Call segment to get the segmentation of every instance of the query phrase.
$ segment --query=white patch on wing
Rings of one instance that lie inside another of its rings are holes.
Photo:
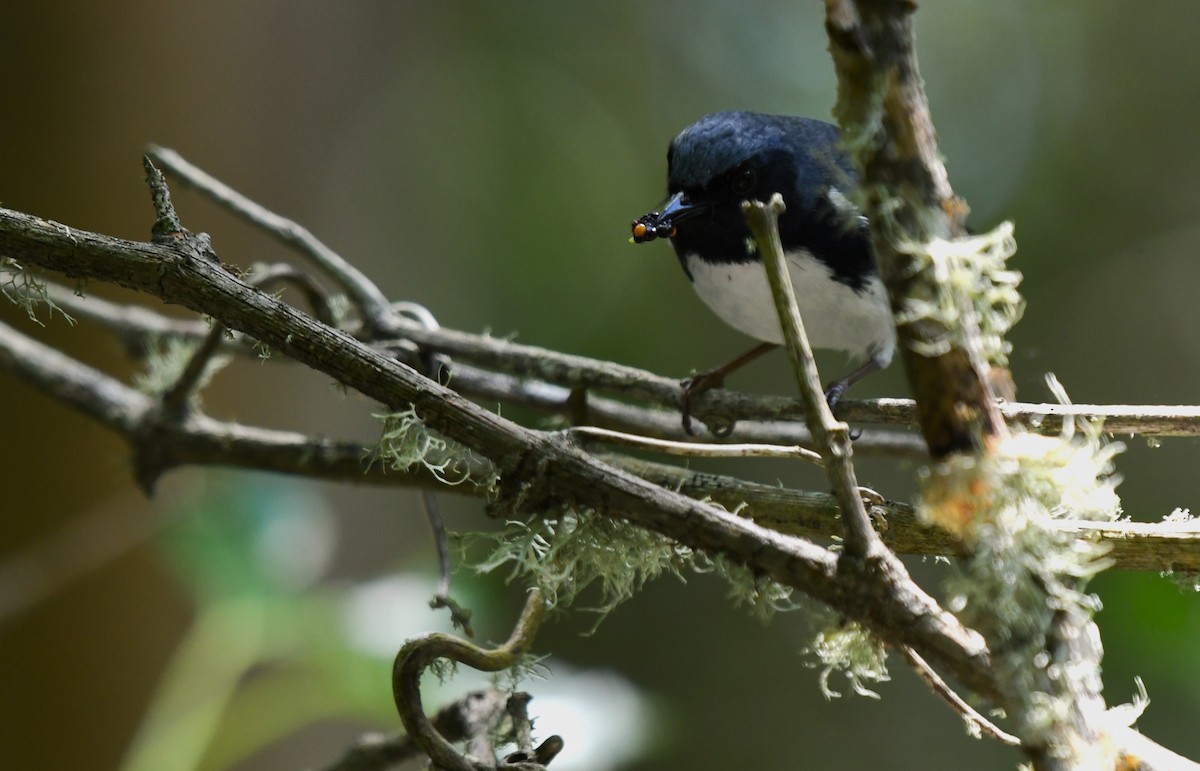
[[[835,209],[843,216],[847,223],[865,225],[866,219],[856,205],[839,190],[834,187],[829,187],[826,192],[826,198]]]
[[[895,348],[895,331],[885,289],[877,276],[873,276],[860,293],[833,279],[831,270],[808,252],[801,250],[788,253],[789,271],[799,307],[811,345],[816,348],[844,351],[856,358],[872,357],[884,365],[890,362]],[[685,259],[697,294],[726,323],[749,336],[767,342],[782,344],[782,334],[763,265],[759,261],[736,264],[712,264],[690,253]]]

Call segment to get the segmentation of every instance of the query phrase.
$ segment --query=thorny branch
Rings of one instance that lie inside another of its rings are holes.
[[[234,213],[262,227],[298,249],[344,286],[358,304],[369,327],[386,326],[392,315],[386,296],[359,270],[311,234],[307,229],[295,222],[269,211],[188,162],[173,150],[154,146],[147,149],[148,156],[189,184],[199,188],[215,201]]]

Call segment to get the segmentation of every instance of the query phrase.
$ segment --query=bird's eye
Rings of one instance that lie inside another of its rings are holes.
[[[732,189],[736,194],[743,195],[748,194],[754,187],[756,183],[756,173],[751,169],[743,169],[735,174],[731,184]]]

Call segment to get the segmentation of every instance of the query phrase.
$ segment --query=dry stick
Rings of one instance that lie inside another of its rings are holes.
[[[469,638],[475,635],[471,623],[472,611],[454,600],[450,594],[451,573],[452,569],[449,547],[449,540],[435,490],[430,487],[421,491],[421,498],[422,507],[432,531],[438,557],[440,576],[437,591],[429,603],[432,609],[446,608],[450,611],[452,626],[462,630]]]
[[[968,722],[984,734],[1004,744],[1016,747],[1020,746],[1020,741],[1017,737],[1005,732],[972,707],[947,684],[929,665],[922,657],[909,647],[903,646],[901,650],[907,660],[927,686],[945,701]]]
[[[369,329],[387,329],[393,316],[388,299],[366,275],[314,236],[300,224],[270,211],[193,165],[173,150],[151,145],[146,153],[163,167],[231,212],[261,227],[311,258],[343,287],[358,306]]]
[[[438,659],[448,659],[485,672],[496,672],[514,666],[529,649],[547,611],[547,606],[540,590],[532,589],[508,642],[490,651],[445,633],[430,633],[411,639],[404,644],[394,662],[392,680],[394,700],[406,732],[439,769],[447,771],[479,771],[475,765],[457,751],[451,743],[439,733],[426,716],[421,702],[420,679],[425,669]]]
[[[886,550],[871,524],[859,491],[852,460],[852,449],[848,425],[835,419],[825,399],[812,350],[808,340],[788,271],[778,229],[778,218],[785,208],[781,194],[776,193],[768,203],[745,201],[742,208],[765,265],[774,303],[778,313],[788,353],[806,408],[806,421],[820,451],[829,480],[839,504],[844,531],[844,555],[857,560],[863,560]]]
[[[760,457],[765,458],[797,458],[820,465],[823,461],[818,453],[796,445],[714,443],[660,440],[613,430],[588,426],[569,428],[563,432],[568,436],[597,440],[632,448],[659,452],[663,454],[683,457],[738,458]]]

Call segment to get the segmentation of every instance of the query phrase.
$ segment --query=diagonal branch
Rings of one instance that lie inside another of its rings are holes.
[[[0,209],[0,251],[21,262],[73,276],[108,280],[205,313],[391,408],[411,405],[431,428],[492,460],[503,478],[529,482],[528,499],[531,507],[554,500],[622,518],[694,548],[720,555],[835,607],[893,645],[909,644],[927,659],[982,695],[995,694],[987,651],[978,635],[964,627],[911,581],[889,587],[890,601],[882,598],[878,586],[837,576],[834,555],[809,542],[770,531],[713,506],[664,489],[607,464],[573,446],[565,437],[526,429],[489,412],[342,331],[331,328],[248,285],[213,261],[193,258],[191,249],[114,239],[76,230],[67,240],[59,228],[29,216]]]

